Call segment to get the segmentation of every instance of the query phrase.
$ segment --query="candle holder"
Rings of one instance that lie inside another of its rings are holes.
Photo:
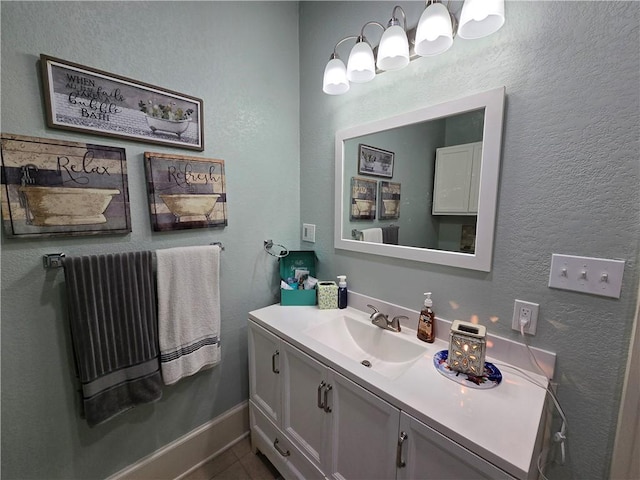
[[[451,369],[466,374],[477,376],[482,376],[484,373],[484,369],[486,349],[486,327],[466,322],[455,320],[452,325],[450,332],[450,338],[448,356],[448,364]]]

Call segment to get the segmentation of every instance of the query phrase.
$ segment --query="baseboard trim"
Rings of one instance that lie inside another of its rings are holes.
[[[173,480],[180,479],[229,448],[244,438],[249,435],[249,405],[246,401],[186,434],[111,476],[106,480],[138,480],[142,479]]]

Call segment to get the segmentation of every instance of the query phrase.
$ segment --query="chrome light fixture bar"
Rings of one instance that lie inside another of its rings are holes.
[[[500,29],[505,22],[504,7],[504,0],[465,0],[458,21],[453,13],[440,0],[426,0],[426,6],[416,27],[407,31],[406,14],[400,6],[395,6],[386,28],[380,22],[370,21],[364,24],[359,35],[345,37],[336,44],[324,71],[323,92],[332,95],[345,94],[350,88],[350,83],[364,83],[372,80],[378,72],[403,69],[410,61],[420,57],[437,55],[446,52],[453,44],[453,40],[456,35],[463,39],[478,39],[489,35]],[[363,34],[368,25],[376,25],[382,28],[383,33],[378,46],[374,49]],[[348,63],[346,67],[337,53],[338,46],[353,38],[356,42],[349,55]],[[403,19],[400,23],[398,12]]]

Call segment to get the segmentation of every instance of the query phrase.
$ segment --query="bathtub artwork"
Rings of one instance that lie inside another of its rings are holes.
[[[379,181],[380,214],[379,219],[398,219],[400,214],[401,184],[399,183],[384,181]]]
[[[351,203],[350,220],[374,220],[376,216],[377,181],[374,181],[356,177],[351,177]]]
[[[224,160],[168,154],[144,152],[151,222],[154,231],[166,231],[199,228],[226,227],[227,223],[226,196]]]
[[[203,103],[201,99],[129,78],[42,54],[40,58],[47,123],[49,127],[83,132],[97,135],[122,138],[148,143],[161,144],[198,151],[204,151]]]
[[[2,171],[2,197],[1,201],[2,221],[6,233],[12,237],[70,236],[127,233],[131,232],[131,228],[125,150],[122,148],[7,134],[1,134]]]

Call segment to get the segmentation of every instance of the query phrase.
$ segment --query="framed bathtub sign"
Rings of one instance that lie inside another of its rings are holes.
[[[71,236],[109,234],[125,234],[131,232],[131,226],[125,150],[122,148],[15,135],[1,134],[1,154],[2,158],[1,179],[2,196],[1,200],[2,220],[6,234],[12,237]]]
[[[223,160],[149,152],[144,152],[151,222],[154,231],[166,231],[199,228],[227,227],[226,194],[224,164]]]
[[[380,213],[379,217],[381,220],[386,219],[398,219],[400,212],[401,188],[401,184],[399,183],[384,181],[379,181],[379,199]]]
[[[149,143],[162,144],[200,151],[204,151],[203,124],[203,103],[201,99],[109,73],[42,54],[40,58],[44,89],[47,123],[49,127],[123,138]]]
[[[374,220],[376,217],[377,181],[370,180],[356,177],[351,177],[351,199],[350,220]]]
[[[362,144],[359,144],[358,164],[359,174],[363,174],[393,178],[394,158],[394,153],[383,149]]]

